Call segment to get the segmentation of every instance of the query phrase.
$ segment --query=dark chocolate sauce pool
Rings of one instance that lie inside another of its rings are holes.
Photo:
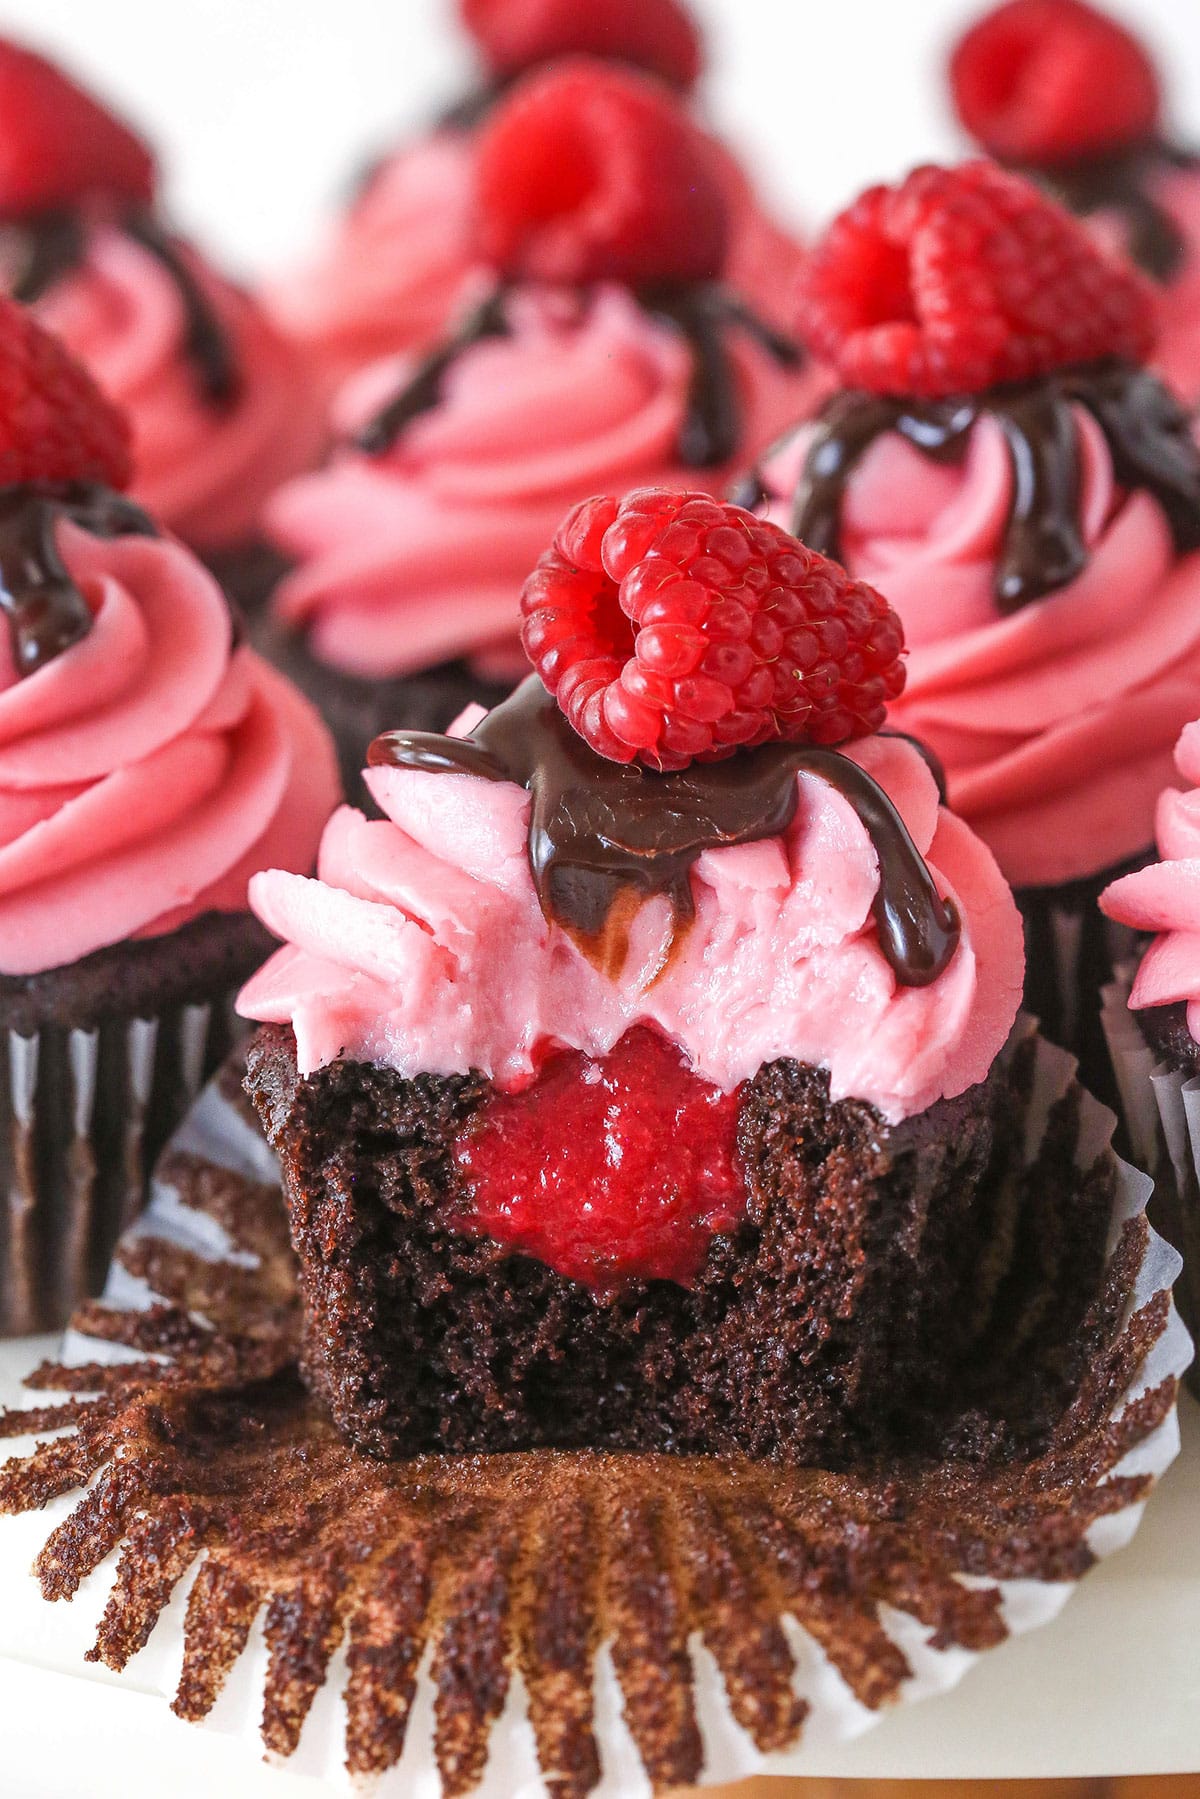
[[[798,367],[804,359],[799,345],[769,325],[734,296],[715,283],[657,285],[635,295],[645,311],[681,334],[689,347],[692,366],[687,405],[676,453],[685,467],[707,468],[731,461],[742,442],[741,397],[727,336],[738,329],[755,340],[781,366]],[[355,440],[358,448],[372,455],[385,453],[414,419],[433,408],[441,398],[445,376],[463,354],[482,339],[507,335],[506,292],[502,287],[465,319],[461,328],[423,361],[403,387],[368,423]]]
[[[127,535],[157,536],[157,531],[149,517],[130,501],[102,486],[32,484],[0,488],[0,611],[8,624],[18,676],[24,678],[35,673],[89,633],[93,614],[61,559],[56,540],[56,525],[66,517],[97,537],[110,538]]]
[[[528,855],[543,909],[609,971],[620,966],[631,907],[658,894],[667,895],[681,929],[694,915],[689,869],[704,849],[756,841],[784,832],[796,813],[798,772],[815,772],[848,800],[867,829],[879,857],[880,883],[873,908],[882,950],[902,985],[927,986],[945,969],[957,945],[960,929],[952,908],[938,896],[927,867],[887,795],[862,768],[836,750],[804,745],[770,744],[675,773],[659,774],[603,759],[575,733],[536,676],[531,676],[465,740],[418,732],[394,731],[374,740],[369,753],[370,765],[468,774],[523,784],[532,794]]]
[[[136,208],[118,219],[119,226],[159,262],[177,290],[184,317],[184,352],[194,367],[203,398],[215,407],[233,404],[241,388],[237,355],[227,330],[194,274],[176,239],[147,208]],[[87,253],[87,227],[81,215],[69,212],[54,212],[0,225],[0,262],[14,297],[23,304],[33,304],[58,282],[79,269]]]
[[[893,430],[933,461],[961,463],[972,426],[984,414],[996,419],[1005,433],[1014,473],[1013,500],[996,573],[995,596],[1001,613],[1010,613],[1077,578],[1089,560],[1081,525],[1081,462],[1073,404],[1081,405],[1095,418],[1109,446],[1117,481],[1125,488],[1147,490],[1161,503],[1179,553],[1200,548],[1200,457],[1186,412],[1156,376],[1131,364],[1112,360],[1058,371],[1033,381],[989,390],[985,394],[921,401],[850,391],[834,396],[821,413],[794,498],[790,529],[811,548],[840,559],[841,516],[847,483],[857,463],[880,435]],[[767,493],[760,477],[753,475],[737,489],[740,504],[758,505]]]

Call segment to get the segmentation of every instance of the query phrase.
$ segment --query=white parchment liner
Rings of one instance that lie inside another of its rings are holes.
[[[754,1774],[803,1774],[809,1753],[859,1735],[882,1718],[857,1700],[813,1639],[790,1618],[783,1623],[797,1661],[796,1688],[811,1704],[801,1741],[785,1752],[765,1756],[734,1721],[715,1661],[693,1638],[697,1710],[705,1746],[704,1784],[719,1784]],[[83,1662],[112,1579],[112,1559],[85,1580],[71,1605],[46,1605],[27,1571],[36,1550],[79,1499],[75,1493],[32,1516],[0,1520],[0,1655],[65,1665],[70,1650],[78,1676],[112,1682],[114,1675]],[[270,1150],[213,1084],[206,1089],[173,1145],[259,1180],[275,1178]],[[516,1676],[492,1735],[487,1772],[478,1792],[488,1799],[541,1799],[547,1790],[539,1774],[520,1676]],[[595,1728],[601,1751],[603,1799],[634,1799],[651,1791],[623,1717],[621,1692],[606,1645],[595,1660]],[[912,1667],[899,1699],[906,1704],[953,1688],[980,1656],[963,1648],[934,1649],[926,1629],[907,1614],[881,1607],[881,1621]],[[371,1789],[385,1799],[434,1799],[443,1791],[433,1752],[433,1695],[426,1656],[402,1760]],[[345,1784],[340,1693],[345,1674],[344,1652],[336,1654],[305,1725],[291,1769]],[[244,1738],[247,1757],[258,1758],[262,1684],[267,1662],[260,1620],[205,1726]],[[1154,1184],[1110,1150],[1114,1116],[1085,1094],[1077,1165],[1088,1168],[1099,1155],[1111,1156],[1118,1172],[1108,1246],[1113,1250],[1126,1220],[1144,1211]],[[181,1582],[148,1644],[120,1678],[122,1683],[171,1700],[178,1680],[186,1599],[194,1573]],[[231,1248],[216,1225],[181,1206],[173,1190],[156,1181],[148,1213],[136,1229],[165,1236],[207,1257],[226,1258]],[[964,1584],[1000,1585],[1006,1628],[1016,1635],[1049,1623],[1070,1598],[1072,1581],[994,1580],[959,1575]],[[1049,1111],[1074,1079],[1074,1062],[1062,1051],[1039,1039],[1033,1096],[1026,1117],[1026,1154],[1033,1160]],[[1191,1340],[1172,1306],[1169,1322],[1114,1415],[1149,1389],[1183,1372],[1191,1358]],[[1173,1409],[1112,1473],[1161,1475],[1179,1451],[1178,1422]],[[1176,1252],[1152,1231],[1130,1301],[1129,1314],[1172,1286],[1181,1264]],[[1101,1558],[1129,1543],[1140,1521],[1144,1504],[1134,1503],[1100,1520],[1089,1529],[1088,1545]],[[105,1297],[122,1308],[149,1303],[148,1291],[115,1266]],[[64,1360],[92,1362],[126,1353],[76,1334],[66,1340]]]

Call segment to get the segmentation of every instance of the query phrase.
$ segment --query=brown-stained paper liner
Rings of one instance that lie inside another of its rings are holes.
[[[1200,1331],[1200,1077],[1191,1077],[1159,1060],[1145,1040],[1128,1006],[1136,965],[1131,960],[1118,967],[1115,980],[1104,990],[1102,1019],[1132,1150],[1138,1162],[1155,1175],[1156,1188],[1151,1215],[1156,1226],[1181,1254],[1184,1265],[1176,1288],[1176,1302],[1193,1337]],[[1200,1372],[1194,1363],[1188,1375],[1188,1383],[1200,1396]]]
[[[82,1308],[59,1364],[38,1370],[30,1384],[76,1396],[5,1420],[7,1434],[60,1433],[0,1471],[0,1507],[29,1515],[0,1526],[0,1655],[37,1655],[53,1634],[60,1663],[64,1639],[146,1690],[174,1696],[174,1708],[322,1774],[381,1775],[380,1792],[414,1799],[479,1791],[492,1799],[643,1794],[682,1784],[803,1771],[806,1751],[866,1730],[889,1708],[952,1687],[988,1646],[1052,1619],[1091,1563],[1129,1541],[1150,1487],[1179,1447],[1173,1398],[1191,1346],[1169,1299],[1179,1260],[1144,1222],[1151,1182],[1111,1152],[1112,1117],[1077,1086],[1069,1057],[1026,1032],[1013,1047],[1020,1100],[1011,1174],[1020,1195],[1017,1241],[1037,1239],[1039,1205],[1062,1204],[1106,1230],[1104,1270],[1082,1331],[1088,1370],[1041,1439],[994,1461],[906,1459],[855,1474],[668,1456],[549,1453],[375,1463],[344,1447],[294,1376],[299,1310],[275,1168],[228,1073],[207,1088],[161,1165],[148,1214],[124,1239],[103,1304]],[[1039,1276],[1039,1303],[1016,1307],[995,1366],[1026,1363],[1055,1307]]]
[[[143,1208],[150,1162],[198,1094],[206,1070],[231,1039],[224,1006],[178,1006],[152,1018],[113,1019],[94,1029],[47,1028],[32,1034],[0,1032],[0,1185],[5,1203],[0,1218],[0,1336],[14,1336],[63,1327],[80,1301],[98,1290],[118,1238]]]

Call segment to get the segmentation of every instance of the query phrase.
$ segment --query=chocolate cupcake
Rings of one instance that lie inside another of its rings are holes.
[[[902,617],[909,648],[907,690],[891,710],[894,723],[925,741],[945,764],[950,803],[988,843],[1015,890],[1027,926],[1028,1002],[1050,1035],[1081,1055],[1089,1079],[1105,1069],[1097,999],[1123,937],[1096,911],[1096,897],[1112,876],[1150,853],[1156,797],[1169,777],[1174,739],[1200,707],[1200,459],[1184,411],[1142,363],[1154,334],[1152,294],[1135,272],[1106,259],[1077,222],[1018,177],[979,162],[955,170],[919,169],[897,189],[871,189],[835,222],[809,264],[801,320],[812,347],[835,363],[844,385],[812,424],[799,427],[764,462],[746,496],[880,589]]]
[[[1008,0],[976,21],[955,46],[949,69],[952,100],[964,129],[991,156],[1038,182],[1056,199],[1087,221],[1099,241],[1128,255],[1157,285],[1161,326],[1154,354],[1154,369],[1190,404],[1200,399],[1200,160],[1165,127],[1161,79],[1148,48],[1118,19],[1079,0]]]
[[[523,579],[568,507],[608,484],[723,488],[733,470],[812,403],[814,378],[795,344],[780,337],[719,282],[729,250],[729,207],[706,139],[670,94],[648,79],[579,59],[517,84],[488,120],[477,154],[477,252],[489,272],[485,292],[460,329],[421,365],[386,363],[360,377],[344,397],[343,417],[355,433],[324,471],[289,482],[274,497],[266,518],[277,546],[292,562],[257,641],[322,707],[335,732],[349,789],[374,734],[397,723],[443,728],[469,699],[491,704],[521,677],[518,604]],[[547,171],[566,158],[589,173],[577,192],[556,188]]]
[[[0,1330],[11,1334],[62,1325],[74,1304],[102,1278],[117,1232],[141,1207],[148,1165],[230,1036],[229,998],[265,954],[265,937],[245,903],[251,872],[278,864],[306,870],[338,793],[331,745],[313,711],[237,637],[228,603],[212,576],[120,490],[129,474],[129,429],[67,352],[12,302],[0,302],[0,800],[0,1183],[9,1197],[0,1244]]]
[[[158,208],[153,154],[127,126],[54,66],[20,46],[0,39],[0,74],[6,99],[0,129],[0,284],[68,344],[113,402],[128,414],[133,434],[132,497],[201,555],[246,608],[261,603],[279,570],[258,529],[263,502],[278,483],[317,461],[325,442],[322,392],[299,351],[274,327],[252,297],[220,274],[164,221]]]
[[[383,819],[339,811],[323,839],[319,882],[271,872],[252,884],[256,913],[286,944],[241,994],[240,1010],[266,1025],[249,1052],[249,1088],[281,1166],[305,1305],[305,1376],[353,1443],[376,1455],[575,1444],[804,1458],[884,1441],[968,1348],[983,1314],[1008,1200],[988,1174],[1010,1096],[1003,1051],[1019,1002],[1023,965],[1019,914],[987,848],[939,805],[935,773],[916,746],[877,729],[903,677],[899,626],[882,599],[771,525],[702,497],[644,492],[577,508],[525,588],[525,640],[539,672],[463,738],[392,732],[374,745],[366,780]]]
[[[1200,1335],[1200,1017],[1200,895],[1196,876],[1200,863],[1200,721],[1183,730],[1176,751],[1176,767],[1187,788],[1168,787],[1160,797],[1157,816],[1157,861],[1114,882],[1100,897],[1104,914],[1137,935],[1143,953],[1120,970],[1106,997],[1105,1026],[1130,1134],[1139,1159],[1155,1174],[1155,1223],[1185,1259],[1176,1297],[1193,1337]],[[1193,1367],[1189,1380],[1199,1393],[1200,1383]]]

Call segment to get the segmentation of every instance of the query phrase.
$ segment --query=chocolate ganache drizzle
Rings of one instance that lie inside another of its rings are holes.
[[[692,362],[687,406],[678,444],[679,459],[686,467],[707,468],[731,461],[741,444],[741,405],[737,378],[727,342],[728,331],[740,329],[760,344],[783,367],[799,367],[804,353],[796,342],[771,327],[740,300],[716,283],[678,283],[642,289],[634,295],[647,314],[682,334],[688,345]],[[368,422],[355,439],[356,447],[370,455],[384,454],[414,419],[438,405],[446,375],[462,355],[481,340],[510,334],[506,312],[508,289],[501,287],[474,310],[452,337],[426,357],[396,395]]]
[[[1111,212],[1119,216],[1126,230],[1128,257],[1153,279],[1165,285],[1177,274],[1185,253],[1185,241],[1174,218],[1153,192],[1154,177],[1164,170],[1194,168],[1198,159],[1192,154],[1157,138],[1058,166],[1014,164],[1016,171],[1035,182],[1076,215],[1086,217],[1098,212]]]
[[[236,353],[229,334],[174,238],[147,208],[136,208],[120,214],[114,222],[158,261],[176,288],[184,318],[184,349],[195,370],[204,399],[215,407],[233,404],[240,390],[240,375]],[[88,228],[82,213],[58,211],[0,223],[0,261],[13,297],[26,306],[39,301],[55,284],[81,269],[87,256]]]
[[[850,391],[835,396],[821,412],[794,498],[790,530],[812,548],[840,559],[841,518],[846,486],[856,465],[879,436],[894,431],[931,460],[956,464],[964,459],[972,426],[985,414],[996,419],[1005,434],[1014,472],[1013,498],[995,578],[995,597],[1000,611],[1006,615],[1076,579],[1089,560],[1081,525],[1081,454],[1072,405],[1082,405],[1095,418],[1109,446],[1117,481],[1126,489],[1147,489],[1161,504],[1180,554],[1200,547],[1200,457],[1186,412],[1154,374],[1122,361],[1110,360],[1057,371],[1029,382],[994,388],[985,393],[925,401]],[[754,474],[737,489],[737,502],[754,508],[768,496],[760,475]]]
[[[401,730],[378,737],[369,750],[370,765],[466,774],[523,785],[530,791],[529,859],[543,909],[610,973],[623,959],[629,917],[635,904],[661,894],[668,896],[678,925],[685,928],[695,910],[688,871],[706,849],[756,841],[783,833],[796,814],[799,771],[815,772],[849,801],[872,838],[881,874],[873,909],[882,951],[903,986],[928,986],[945,970],[957,946],[960,928],[952,907],[939,896],[926,866],[886,793],[855,761],[833,749],[776,742],[674,773],[660,774],[602,759],[572,728],[535,674],[463,739]]]
[[[25,678],[35,673],[88,634],[92,625],[92,612],[64,564],[56,543],[56,526],[66,517],[97,537],[110,538],[126,535],[158,536],[156,528],[144,511],[122,496],[100,485],[78,484],[34,484],[0,487],[0,611],[8,623],[18,677]]]

